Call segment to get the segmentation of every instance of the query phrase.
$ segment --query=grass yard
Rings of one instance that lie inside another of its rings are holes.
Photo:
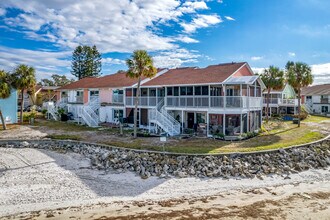
[[[69,123],[53,121],[47,121],[39,118],[30,128],[46,134],[48,138],[65,140],[66,139],[91,142],[106,144],[119,147],[159,151],[163,151],[181,153],[204,154],[226,153],[233,152],[250,152],[255,151],[277,149],[306,143],[318,140],[330,133],[330,123],[329,118],[315,116],[311,116],[302,122],[300,129],[296,125],[289,121],[273,120],[263,124],[263,133],[256,137],[247,140],[239,141],[227,141],[215,140],[211,138],[201,137],[192,137],[187,139],[173,138],[168,138],[166,142],[161,142],[158,137],[145,137],[134,139],[131,137],[132,130],[124,130],[123,135],[119,135],[119,128],[110,128],[106,127],[98,128],[93,128]],[[10,132],[15,132],[20,125],[9,125]]]

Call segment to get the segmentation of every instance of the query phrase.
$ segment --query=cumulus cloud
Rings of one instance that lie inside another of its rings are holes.
[[[288,52],[289,57],[295,57],[297,55],[293,52]]]
[[[325,63],[323,64],[317,64],[311,65],[312,71],[312,73],[314,77],[314,83],[312,84],[319,84],[330,83],[330,63]]]
[[[203,14],[203,11],[208,10],[207,0],[190,1],[170,0],[126,0],[114,1],[110,3],[106,0],[89,1],[61,0],[44,1],[36,0],[8,0],[0,2],[0,16],[6,14],[6,10],[16,10],[2,20],[8,30],[23,33],[27,39],[49,43],[57,50],[62,52],[18,49],[0,48],[5,52],[0,54],[0,64],[9,68],[19,63],[26,63],[37,66],[39,72],[56,71],[70,71],[70,61],[68,57],[76,46],[83,44],[96,45],[102,54],[106,54],[112,52],[129,53],[137,49],[144,49],[154,54],[156,63],[160,66],[173,66],[177,66],[187,63],[195,63],[201,56],[198,52],[190,51],[182,47],[178,43],[199,43],[190,35],[199,29],[210,27],[222,22],[221,17],[216,14]],[[169,35],[163,35],[162,27],[175,25],[182,29]],[[105,65],[125,64],[123,60],[108,58],[103,59]]]
[[[232,21],[235,21],[235,19],[229,16],[225,16],[224,15],[225,19]]]
[[[182,36],[178,36],[176,39],[176,41],[179,41],[185,43],[198,43],[199,41],[190,37],[181,35]]]
[[[221,17],[215,14],[211,14],[213,15],[199,15],[195,18],[189,23],[182,23],[181,25],[186,33],[193,33],[197,31],[197,29],[204,28],[206,28],[210,26],[215,25],[223,21],[219,18]]]
[[[108,65],[116,65],[125,64],[125,60],[123,60],[115,58],[103,58],[102,61],[103,64]]]
[[[265,68],[251,67],[252,71],[257,74],[259,74],[264,73],[262,72],[266,69]]]
[[[186,63],[197,63],[198,61],[197,59],[202,56],[197,52],[199,51],[191,51],[184,49],[175,49],[177,50],[165,51],[161,52],[160,54],[153,57],[154,63],[156,67],[161,68],[175,68],[181,66]]]
[[[65,72],[68,73],[70,72],[70,67],[71,63],[67,58],[71,56],[72,52],[70,51],[57,52],[51,51],[39,50],[35,50],[17,49],[0,46],[0,66],[8,71],[12,71],[16,65],[21,64],[25,64],[30,65],[35,67],[37,76],[38,79],[42,78],[46,78],[52,74]]]
[[[116,1],[109,4],[108,0],[90,1],[58,0],[50,1],[42,1],[32,0],[28,1],[20,0],[9,0],[0,3],[0,6],[4,8],[16,8],[22,11],[17,16],[9,17],[4,20],[7,25],[11,27],[20,28],[30,39],[53,42],[58,46],[64,48],[73,48],[80,44],[96,44],[103,53],[112,52],[130,52],[136,49],[145,49],[150,51],[165,50],[173,49],[178,47],[174,40],[189,43],[196,43],[196,40],[186,37],[182,38],[173,36],[169,37],[162,36],[160,31],[155,31],[159,25],[166,24],[171,21],[179,23],[182,16],[190,14],[194,16],[193,22],[183,27],[185,32],[193,32],[197,29],[221,22],[219,16],[215,15],[202,15],[196,14],[198,10],[206,10],[208,7],[205,1],[190,1],[182,2],[178,0],[165,0],[161,1],[145,0],[138,0],[134,1],[126,0]]]
[[[0,16],[4,16],[6,14],[6,10],[2,8],[0,8]]]
[[[263,59],[263,57],[261,56],[252,56],[251,59],[253,61],[257,61]]]

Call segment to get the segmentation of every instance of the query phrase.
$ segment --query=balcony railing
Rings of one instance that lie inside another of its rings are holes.
[[[170,107],[177,107],[200,108],[242,108],[253,107],[260,108],[262,105],[261,100],[262,102],[262,97],[243,97],[239,96],[223,97],[215,97],[201,96],[195,97],[191,96],[187,96],[183,97],[182,96],[178,97],[167,97],[167,106]]]
[[[278,98],[269,98],[269,104],[278,104],[280,99]],[[266,104],[267,104],[268,100],[267,96],[266,98],[263,98],[263,103]]]
[[[83,103],[83,96],[75,96],[77,97],[72,97],[70,98],[69,96],[68,101],[68,103],[80,103],[78,104]]]
[[[112,102],[115,103],[123,103],[124,99],[124,96],[121,94],[115,94],[117,95],[113,95],[112,98]]]
[[[298,105],[298,99],[288,99],[274,98],[270,98],[269,100],[269,104],[273,104],[286,105]],[[263,98],[263,104],[266,105],[268,100],[267,98]]]
[[[329,103],[329,99],[327,98],[321,98],[321,102],[319,103],[324,104],[328,104]]]
[[[144,107],[150,107],[148,106],[152,107],[156,106],[157,102],[157,98],[155,97],[139,97],[138,105]],[[126,105],[130,106],[134,106],[135,104],[136,97],[126,97]]]

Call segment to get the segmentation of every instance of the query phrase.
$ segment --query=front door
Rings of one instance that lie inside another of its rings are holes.
[[[188,128],[192,129],[194,124],[194,113],[189,113],[187,114],[188,118],[187,117],[188,122],[187,125],[188,123]]]

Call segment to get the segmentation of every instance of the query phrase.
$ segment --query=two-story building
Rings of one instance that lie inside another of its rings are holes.
[[[304,105],[306,110],[311,114],[318,114],[330,116],[330,84],[323,84],[321,85],[317,85],[306,87],[302,89],[302,101]]]
[[[293,115],[297,113],[298,109],[298,101],[297,96],[292,86],[291,87],[288,83],[282,88],[284,89],[276,90],[272,90],[270,91],[269,104],[269,115],[282,115],[291,114]],[[263,94],[263,111],[265,115],[267,105],[268,97],[268,93],[266,90]]]
[[[164,132],[172,136],[187,132],[197,128],[203,134],[209,136],[215,135],[238,136],[244,133],[260,130],[262,117],[262,93],[264,85],[260,78],[254,74],[246,62],[240,63],[229,63],[209,66],[204,68],[193,67],[159,70],[156,76],[151,79],[142,79],[141,84],[138,111],[138,127],[147,129],[151,132]],[[79,112],[93,112],[85,109],[90,107],[94,99],[99,103],[98,107],[92,108],[94,114],[88,118],[97,118],[96,122],[115,122],[122,119],[129,124],[133,124],[134,107],[137,83],[136,79],[127,78],[125,73],[117,73],[111,75],[95,78],[85,78],[61,88],[61,100],[66,100],[68,112],[74,112],[75,116],[83,118]]]

